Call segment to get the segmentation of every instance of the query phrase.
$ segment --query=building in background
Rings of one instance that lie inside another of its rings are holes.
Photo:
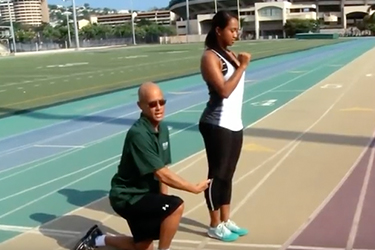
[[[362,21],[364,16],[368,14],[368,9],[371,5],[375,4],[375,0],[288,0],[224,0],[216,0],[218,10],[229,10],[238,15],[242,21],[244,32],[250,34],[257,39],[264,37],[274,36],[283,37],[283,29],[285,22],[289,19],[297,18],[304,19],[319,19],[323,29],[338,30],[344,30],[349,27],[353,26]],[[171,0],[169,9],[178,15],[182,19],[176,22],[177,30],[177,34],[184,35],[188,33],[192,35],[200,35],[207,34],[213,16],[215,12],[215,0],[189,0],[189,21],[186,20],[186,0]]]
[[[137,22],[141,20],[145,20],[162,25],[171,25],[175,23],[176,17],[175,13],[168,10],[156,10],[158,11],[138,12],[134,22]],[[106,25],[120,25],[126,23],[131,22],[131,13],[123,11],[124,13],[117,14],[99,15],[94,15],[90,17],[90,21],[92,24],[94,23]]]
[[[10,4],[11,12],[13,21],[21,24],[35,26],[39,26],[43,23],[49,23],[49,13],[47,0],[11,0],[9,4]],[[8,0],[0,0],[0,10],[1,20],[4,22],[9,22],[9,17]]]
[[[0,0],[0,22],[9,22],[9,15],[8,0]],[[11,2],[9,3],[11,18],[12,16],[12,20],[16,20],[15,19],[14,11],[13,2]]]

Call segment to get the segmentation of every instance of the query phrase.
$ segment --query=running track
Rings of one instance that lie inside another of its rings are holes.
[[[53,222],[52,220],[105,196],[108,190],[109,179],[115,170],[126,129],[138,118],[139,112],[135,104],[135,90],[129,90],[91,99],[3,119],[0,134],[0,231],[0,239],[7,244],[14,244],[22,235],[10,241],[7,240],[34,227]],[[326,78],[331,74],[374,46],[374,40],[364,39],[253,62],[247,72],[247,82],[244,103],[244,124],[253,124],[264,119],[288,102]],[[322,212],[295,238],[290,238],[290,244],[297,246],[336,247],[343,247],[343,242],[347,243],[353,219],[360,196],[362,184],[365,176],[370,180],[375,178],[365,172],[373,162],[374,150],[368,149],[345,183],[327,204]],[[160,83],[168,100],[167,117],[172,136],[173,157],[175,162],[183,160],[202,149],[202,144],[196,128],[198,118],[207,98],[206,88],[198,75]],[[354,248],[375,249],[368,236],[369,226],[361,226],[365,220],[360,220],[357,234],[359,238]],[[256,138],[269,138],[284,140],[292,136],[287,133],[271,133],[264,128],[250,129],[249,136]],[[362,145],[367,138],[358,136],[354,141],[337,141],[336,145],[345,143]],[[371,219],[371,201],[364,204],[362,216],[367,216]],[[102,110],[100,103],[105,104],[118,97],[118,104]],[[345,197],[345,209],[338,201]],[[375,195],[369,190],[366,201]],[[82,116],[86,109],[93,113]],[[371,191],[372,182],[368,180]],[[268,244],[271,248],[275,248],[272,244]],[[273,105],[271,100],[277,100]],[[328,226],[327,221],[333,222]],[[269,104],[264,104],[267,99]]]

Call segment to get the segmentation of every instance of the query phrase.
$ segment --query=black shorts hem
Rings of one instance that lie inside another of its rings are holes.
[[[146,194],[145,196],[133,205],[128,205],[123,209],[120,207],[113,208],[117,214],[126,220],[133,236],[134,243],[137,243],[149,240],[158,240],[160,236],[160,227],[163,220],[173,213],[183,204],[183,200],[179,197],[171,195],[157,194]]]

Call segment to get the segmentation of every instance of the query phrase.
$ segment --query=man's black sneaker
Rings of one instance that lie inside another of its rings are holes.
[[[96,244],[95,241],[97,237],[103,235],[102,231],[101,231],[97,225],[94,225],[93,227],[89,229],[84,237],[80,239],[80,240],[73,249],[74,250],[93,250],[96,248]]]

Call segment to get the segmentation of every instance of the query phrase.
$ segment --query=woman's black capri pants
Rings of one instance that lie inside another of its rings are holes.
[[[211,210],[218,210],[220,206],[230,204],[232,193],[232,181],[241,152],[243,140],[243,130],[237,131],[232,131],[216,125],[200,122],[199,127],[200,132],[203,138],[206,150],[206,154],[208,163],[208,178],[212,180],[208,189],[205,190],[205,197],[207,206]]]

